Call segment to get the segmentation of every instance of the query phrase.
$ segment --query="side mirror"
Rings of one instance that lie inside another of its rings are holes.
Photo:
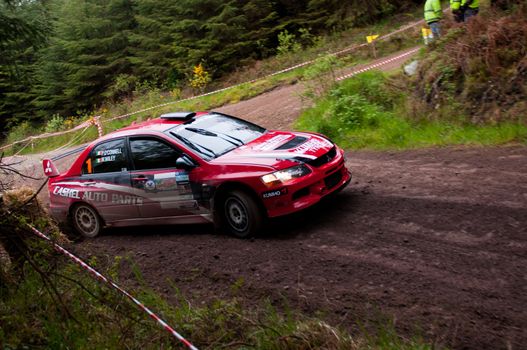
[[[187,156],[184,155],[176,159],[176,167],[177,169],[190,170],[196,167],[196,166],[192,160],[187,157]]]

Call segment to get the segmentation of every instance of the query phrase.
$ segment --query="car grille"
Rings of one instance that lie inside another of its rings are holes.
[[[305,196],[309,195],[310,192],[309,187],[306,187],[297,191],[292,195],[292,199],[293,201]]]
[[[335,146],[333,146],[332,149],[325,154],[315,159],[308,162],[308,164],[314,167],[319,167],[330,162],[336,156],[337,152],[337,150]]]
[[[336,186],[340,182],[342,178],[342,174],[341,171],[338,171],[325,178],[324,181],[325,184],[327,189],[330,189]]]

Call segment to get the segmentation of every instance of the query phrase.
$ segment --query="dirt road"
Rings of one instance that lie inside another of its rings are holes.
[[[356,329],[356,322],[376,323],[381,315],[395,319],[398,331],[411,336],[418,328],[426,339],[457,349],[523,349],[527,341],[527,148],[518,146],[498,148],[453,148],[384,153],[356,152],[348,154],[348,164],[355,174],[353,183],[337,197],[295,216],[273,222],[262,237],[252,240],[241,240],[213,233],[212,227],[200,226],[108,230],[102,237],[76,246],[82,251],[104,256],[129,255],[137,262],[149,284],[161,292],[171,296],[168,280],[172,280],[194,304],[231,295],[234,282],[244,281],[239,296],[250,305],[267,297],[279,304],[284,296],[294,308],[310,313],[323,309],[330,323]]]

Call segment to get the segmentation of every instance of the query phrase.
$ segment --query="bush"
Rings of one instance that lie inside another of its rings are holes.
[[[342,66],[342,62],[334,55],[325,55],[316,59],[316,61],[305,69],[302,75],[302,79],[304,83],[305,89],[301,96],[311,101],[314,101],[320,97],[334,86],[336,80],[335,71]]]
[[[202,64],[202,63],[199,64],[193,67],[193,74],[189,81],[191,87],[195,89],[201,93],[203,93],[206,87],[211,81],[212,80],[208,71],[205,70]]]
[[[65,120],[57,114],[56,114],[52,116],[52,117],[46,124],[45,128],[45,132],[50,133],[60,131],[64,129],[65,127]]]
[[[440,41],[431,50],[425,59],[421,61],[418,72],[412,82],[413,97],[423,109],[416,111],[421,117],[431,119],[441,118],[451,114],[457,115],[461,119],[467,115],[466,121],[475,124],[491,124],[503,121],[527,122],[527,111],[522,103],[527,93],[527,5],[518,5],[512,14],[500,14],[494,11],[474,17],[467,25],[455,27]]]
[[[279,46],[278,44],[277,51],[278,55],[286,55],[291,53],[295,53],[301,50],[302,46],[297,40],[294,34],[288,32],[288,30],[284,30],[278,34],[278,40]]]
[[[104,96],[112,101],[118,101],[124,98],[131,97],[136,88],[137,83],[138,85],[138,80],[136,76],[125,74],[119,74],[115,79],[114,83],[105,91]]]
[[[368,72],[345,81],[331,90],[326,97],[320,100],[315,108],[306,111],[301,117],[300,127],[304,127],[327,135],[338,140],[351,131],[361,129],[376,128],[393,107],[398,98],[395,93],[385,88],[383,74],[378,72]]]
[[[381,72],[368,72],[344,81],[325,96],[317,100],[315,106],[303,112],[296,124],[296,128],[318,132],[327,135],[343,147],[386,149],[384,148],[403,148],[420,147],[436,145],[469,144],[488,145],[527,140],[527,126],[511,122],[504,122],[496,125],[482,126],[467,125],[462,118],[452,118],[456,113],[457,104],[453,101],[446,107],[438,109],[435,114],[438,119],[426,118],[412,118],[412,109],[416,107],[413,100],[402,94],[397,86],[402,81],[400,77],[385,78]],[[525,108],[524,104],[517,108]]]

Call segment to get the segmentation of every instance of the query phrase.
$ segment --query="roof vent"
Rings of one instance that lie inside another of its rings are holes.
[[[308,138],[307,137],[299,136],[295,136],[294,138],[288,141],[275,149],[276,150],[284,150],[294,148],[305,142]]]
[[[197,114],[194,112],[176,112],[172,113],[163,114],[159,117],[162,119],[171,120],[188,120],[194,117]]]

